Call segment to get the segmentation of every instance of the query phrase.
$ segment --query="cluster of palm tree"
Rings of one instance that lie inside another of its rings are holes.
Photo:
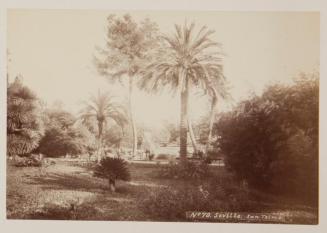
[[[212,136],[212,130],[216,114],[218,101],[219,98],[226,99],[228,95],[225,84],[225,78],[223,71],[221,45],[209,37],[215,32],[204,26],[196,33],[194,24],[175,25],[175,32],[169,36],[160,34],[154,24],[147,20],[139,27],[129,16],[125,16],[121,19],[116,19],[115,16],[109,16],[108,37],[106,50],[100,51],[105,59],[96,58],[97,67],[100,73],[111,80],[123,77],[128,77],[129,99],[129,121],[132,126],[134,138],[133,149],[133,155],[135,155],[137,147],[136,141],[137,135],[132,106],[132,93],[135,83],[140,89],[148,92],[157,93],[166,88],[180,95],[180,159],[185,162],[187,155],[187,134],[190,133],[193,146],[197,150],[196,143],[189,115],[189,97],[192,90],[200,90],[211,98],[211,108],[208,138],[205,152],[208,152]],[[98,125],[98,131],[99,149],[101,145],[103,127],[107,118],[113,118],[118,124],[123,125],[127,123],[127,118],[121,108],[105,95],[99,94],[97,98],[92,98],[83,115],[84,118],[91,117],[96,118]]]

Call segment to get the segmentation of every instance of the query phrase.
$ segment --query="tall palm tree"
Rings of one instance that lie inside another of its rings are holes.
[[[85,107],[81,113],[81,118],[86,121],[88,120],[92,120],[96,121],[97,125],[97,134],[98,146],[97,153],[98,157],[97,158],[98,162],[100,162],[102,155],[101,149],[102,145],[102,140],[104,129],[109,119],[111,119],[115,122],[120,126],[126,125],[127,121],[125,111],[123,107],[113,100],[115,99],[107,93],[101,93],[100,90],[96,96],[91,96],[88,102],[85,102]]]
[[[187,127],[189,90],[191,85],[198,87],[207,92],[213,89],[218,80],[223,80],[222,54],[220,50],[220,44],[209,38],[215,32],[207,29],[205,25],[194,35],[194,30],[195,24],[193,23],[188,26],[186,23],[183,27],[175,24],[175,33],[170,36],[162,36],[165,43],[159,52],[156,61],[147,67],[139,84],[142,89],[149,91],[159,91],[162,87],[167,86],[172,90],[179,93],[181,102],[180,121],[180,155],[181,161],[185,161],[187,156]]]

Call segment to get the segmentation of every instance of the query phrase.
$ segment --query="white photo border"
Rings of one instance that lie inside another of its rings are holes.
[[[327,232],[326,221],[327,186],[326,151],[327,116],[326,103],[327,97],[326,82],[326,59],[326,47],[327,37],[326,33],[327,25],[327,1],[321,0],[229,0],[124,0],[115,1],[105,0],[3,0],[0,4],[0,71],[1,76],[0,81],[0,134],[0,183],[0,226],[1,232],[17,232],[21,233],[36,232],[82,232],[160,232],[164,233],[169,232],[186,232],[190,233],[197,232],[249,232],[253,233],[260,232],[276,232],[280,233],[287,232],[308,233],[323,232]],[[162,10],[207,11],[320,11],[320,112],[320,159],[319,163],[320,169],[319,180],[320,193],[319,216],[319,225],[299,225],[220,223],[167,223],[145,222],[122,222],[88,221],[63,221],[15,220],[6,220],[6,145],[6,39],[7,35],[6,30],[6,15],[7,9],[16,9],[14,8],[43,9],[96,9],[119,10]]]

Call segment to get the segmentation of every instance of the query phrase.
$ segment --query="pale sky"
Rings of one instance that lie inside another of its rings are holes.
[[[310,72],[319,68],[319,13],[287,12],[282,13],[274,12],[225,12],[155,11],[130,11],[131,16],[137,20],[147,17],[156,22],[163,33],[172,33],[174,29],[174,23],[195,22],[198,30],[203,24],[216,31],[212,39],[223,44],[223,49],[226,54],[224,61],[225,75],[229,81],[231,88],[231,93],[236,102],[247,96],[252,92],[260,94],[266,84],[277,82],[291,82],[292,78],[300,72]],[[123,14],[121,12],[94,10],[8,10],[8,47],[11,61],[8,66],[11,81],[18,73],[23,76],[25,84],[35,91],[37,95],[50,105],[57,100],[63,101],[66,109],[76,113],[81,107],[80,102],[88,98],[90,94],[96,93],[98,89],[124,95],[121,87],[111,85],[102,77],[98,75],[92,61],[96,46],[103,47],[106,31],[106,17],[111,13]],[[165,118],[177,123],[179,116],[179,107],[178,98],[173,98],[166,96],[147,95],[141,92],[136,92],[134,101],[137,120],[149,126],[158,126]],[[191,100],[191,117],[196,120],[208,110],[205,99],[195,95]],[[226,105],[222,104],[220,109],[227,109]]]

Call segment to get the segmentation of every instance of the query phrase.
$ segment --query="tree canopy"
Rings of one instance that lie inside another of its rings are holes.
[[[9,84],[7,92],[7,150],[9,155],[25,155],[29,153],[36,148],[44,133],[44,128],[41,113],[39,101],[35,94],[26,86],[22,82],[21,78],[16,78],[14,82]]]
[[[150,53],[158,46],[159,38],[159,34],[157,24],[147,19],[145,19],[138,24],[130,15],[127,14],[120,18],[115,15],[110,15],[107,19],[107,27],[106,44],[104,48],[98,48],[95,58],[95,64],[100,74],[113,81],[117,80],[122,81],[121,78],[125,75],[136,78],[136,76],[141,69],[151,58]]]
[[[61,109],[48,109],[45,113],[46,128],[44,138],[43,136],[41,140],[38,147],[35,152],[41,153],[49,157],[56,157],[68,155],[76,155],[88,152],[90,150],[94,149],[95,145],[95,137],[83,124],[79,123],[75,117],[68,112]]]

